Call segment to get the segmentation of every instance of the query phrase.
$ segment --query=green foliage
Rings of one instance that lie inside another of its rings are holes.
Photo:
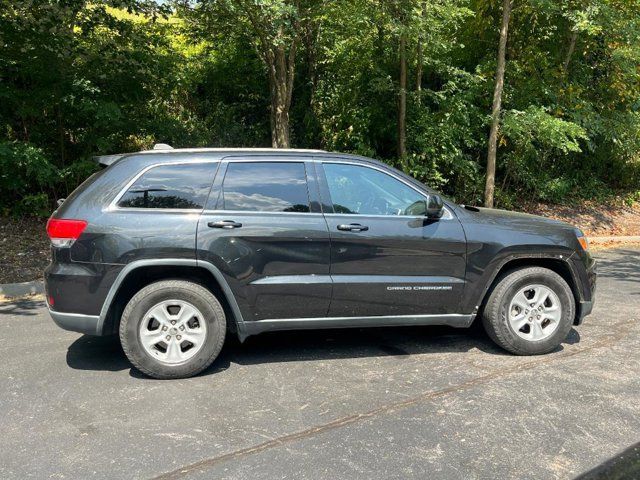
[[[505,112],[503,122],[501,144],[509,149],[509,153],[504,156],[505,170],[504,182],[511,181],[511,187],[522,193],[526,193],[532,198],[552,202],[558,202],[574,193],[578,185],[574,182],[575,177],[564,167],[570,164],[569,158],[572,153],[581,153],[580,141],[588,140],[586,132],[580,125],[551,116],[544,108],[532,106],[523,111],[513,110]]]
[[[58,179],[58,170],[46,158],[41,149],[29,144],[15,142],[11,143],[0,143],[0,189],[3,193],[0,197],[0,212],[23,214],[32,212],[38,215],[48,214],[48,199],[47,195],[51,184],[56,183]]]
[[[503,135],[514,143],[514,148],[520,151],[522,155],[531,154],[538,156],[540,154],[553,153],[567,154],[571,152],[581,152],[579,141],[588,139],[585,129],[577,124],[557,118],[547,113],[544,108],[531,106],[526,111],[511,110],[506,112],[503,121]]]
[[[177,146],[267,146],[271,144],[269,70],[264,54],[296,44],[294,88],[290,115],[292,146],[353,152],[382,159],[464,203],[481,203],[500,17],[499,2],[484,0],[341,0],[335,1],[249,0],[203,0],[195,2],[156,2],[149,0],[110,0],[103,2],[39,0],[0,0],[0,210],[5,213],[44,215],[97,167],[89,160],[93,155],[140,150],[162,141]],[[521,0],[514,9],[509,34],[502,121],[499,138],[496,196],[498,206],[515,207],[531,201],[563,202],[578,198],[604,198],[622,191],[627,202],[638,198],[640,185],[640,5],[636,0]],[[406,37],[408,65],[407,158],[396,159],[400,36]]]

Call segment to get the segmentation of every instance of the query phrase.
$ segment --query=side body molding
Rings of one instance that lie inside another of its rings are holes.
[[[191,259],[148,259],[131,262],[119,273],[106,298],[101,311],[96,329],[97,335],[104,334],[104,327],[108,312],[120,287],[129,274],[137,269],[150,266],[160,267],[183,266],[203,268],[209,271],[219,284],[233,313],[239,339],[243,341],[249,336],[268,331],[286,330],[380,326],[437,325],[447,325],[461,328],[470,326],[476,314],[416,315],[408,315],[373,317],[338,317],[289,319],[283,320],[277,319],[245,322],[232,291],[222,273],[217,267],[206,261]]]
[[[375,326],[426,325],[447,325],[455,327],[469,327],[477,314],[480,305],[484,296],[503,266],[512,260],[521,259],[551,259],[564,261],[575,280],[576,274],[570,261],[572,254],[535,254],[513,253],[501,258],[484,271],[485,278],[476,280],[475,295],[467,298],[469,314],[423,315],[406,315],[375,317],[329,317],[325,318],[273,319],[245,322],[238,304],[230,287],[221,271],[210,262],[193,259],[150,259],[134,261],[126,265],[118,275],[108,293],[100,313],[96,328],[96,334],[103,334],[108,312],[120,287],[129,274],[139,268],[151,266],[182,266],[202,268],[210,272],[220,286],[233,313],[239,339],[243,341],[249,336],[268,331],[307,329],[360,327]],[[265,283],[275,279],[263,279]],[[331,277],[320,279],[326,282]]]
[[[122,283],[130,273],[139,268],[151,266],[183,266],[204,268],[210,272],[219,284],[234,315],[239,336],[242,341],[248,336],[243,318],[241,312],[230,287],[219,269],[210,263],[193,259],[147,259],[132,262],[126,265],[117,277],[110,289],[101,310],[97,327],[97,332],[103,332],[105,320],[111,305]]]

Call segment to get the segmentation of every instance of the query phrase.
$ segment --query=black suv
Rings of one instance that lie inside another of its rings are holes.
[[[242,339],[261,332],[279,330],[406,325],[447,325],[467,328],[479,315],[490,337],[502,347],[518,355],[542,354],[555,349],[592,309],[595,286],[595,264],[582,231],[564,223],[530,215],[458,205],[442,197],[414,179],[382,163],[358,156],[309,150],[235,149],[178,149],[162,146],[151,151],[97,158],[107,167],[84,182],[53,214],[46,228],[52,243],[52,261],[45,274],[48,307],[55,322],[63,328],[93,335],[119,334],[124,351],[132,363],[144,373],[157,378],[189,377],[207,368],[219,353],[228,330]]]

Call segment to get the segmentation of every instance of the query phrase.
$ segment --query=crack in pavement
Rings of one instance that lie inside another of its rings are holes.
[[[488,374],[468,380],[457,385],[434,391],[426,392],[407,399],[386,404],[367,411],[354,414],[336,419],[330,422],[281,436],[262,443],[196,462],[186,466],[155,476],[150,480],[170,480],[179,479],[196,472],[203,472],[212,467],[225,462],[254,454],[300,440],[305,439],[361,421],[407,408],[426,401],[445,396],[452,393],[463,391],[518,372],[525,371],[593,350],[612,346],[627,335],[633,326],[637,325],[637,320],[633,319],[626,321],[620,321],[610,327],[615,330],[616,334],[610,334],[589,346],[546,357],[492,372]]]

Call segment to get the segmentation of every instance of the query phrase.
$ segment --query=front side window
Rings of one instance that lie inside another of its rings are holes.
[[[163,165],[151,168],[135,181],[118,202],[118,206],[124,208],[147,208],[152,209],[156,208],[173,209],[203,209],[211,186],[216,166],[210,163],[193,164],[185,164]]]
[[[400,216],[398,215],[423,215],[425,197],[399,180],[385,173],[363,166],[348,164],[324,163],[324,169],[333,205],[334,213],[347,214]]]
[[[221,200],[223,210],[277,212],[310,212],[306,177],[304,163],[292,162],[233,162],[228,165],[223,184]]]

